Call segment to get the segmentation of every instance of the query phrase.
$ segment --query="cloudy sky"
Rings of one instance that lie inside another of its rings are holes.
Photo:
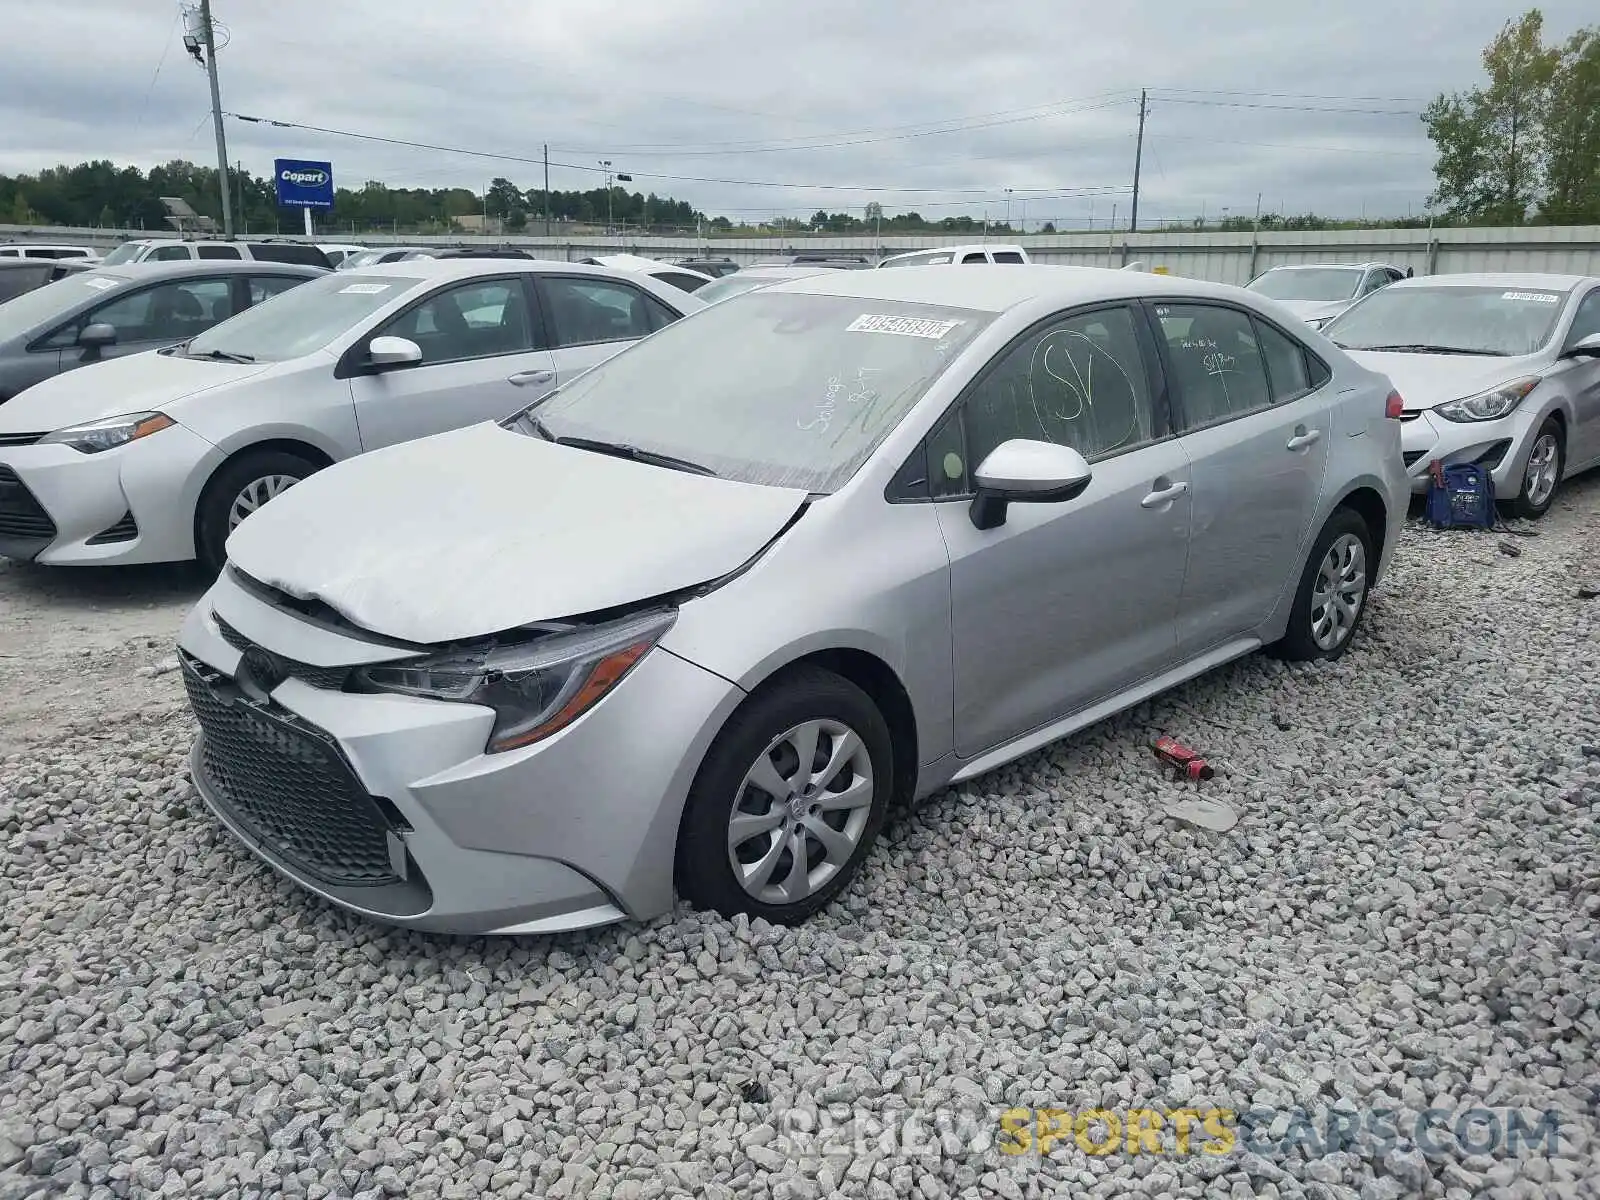
[[[215,15],[229,38],[219,56],[224,111],[353,133],[535,160],[520,162],[228,120],[229,157],[264,175],[275,156],[331,159],[340,185],[482,186],[501,173],[527,188],[541,185],[540,146],[549,143],[553,188],[596,187],[602,157],[649,189],[734,218],[855,210],[876,199],[890,212],[1001,217],[1040,222],[1126,221],[1140,87],[1150,89],[1141,211],[1147,221],[1255,209],[1351,215],[1422,212],[1433,163],[1417,114],[1431,96],[1477,83],[1480,51],[1514,10],[1488,0],[1353,0],[1311,7],[1272,0],[1214,0],[1200,7],[1145,0],[1091,7],[1036,0],[931,6],[892,0],[771,4],[765,0],[592,0],[562,5],[506,0],[273,0],[217,0]],[[8,46],[0,79],[0,173],[100,157],[147,166],[173,158],[215,159],[205,73],[183,53],[177,3],[164,0],[0,0],[0,26]],[[1592,0],[1546,0],[1547,39],[1562,39],[1593,12]]]

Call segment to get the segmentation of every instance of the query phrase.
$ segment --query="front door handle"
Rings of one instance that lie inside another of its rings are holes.
[[[1159,508],[1168,504],[1188,491],[1188,484],[1182,481],[1169,483],[1164,487],[1150,492],[1140,502],[1142,507],[1149,509]]]
[[[1306,430],[1304,426],[1297,428],[1295,434],[1286,442],[1286,448],[1292,451],[1298,451],[1314,444],[1321,438],[1321,432],[1317,430]]]
[[[518,387],[538,384],[550,383],[555,377],[555,372],[545,369],[540,369],[515,373],[508,377],[508,382]]]

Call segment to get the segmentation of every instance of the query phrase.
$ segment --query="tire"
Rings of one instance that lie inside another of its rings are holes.
[[[882,713],[861,689],[833,672],[801,666],[753,694],[721,730],[692,784],[679,834],[676,864],[678,893],[694,905],[730,916],[740,913],[781,924],[801,922],[826,905],[849,884],[878,836],[894,787],[891,735]],[[812,782],[823,786],[796,799],[775,794],[799,774],[796,741],[805,741],[804,729],[816,730],[812,762],[837,767],[830,780],[814,767]],[[805,870],[796,870],[795,836],[803,837]],[[746,827],[737,844],[730,826],[737,809]],[[831,852],[813,832],[819,825],[831,830]],[[770,792],[752,781],[763,774],[772,784]]]
[[[1341,656],[1349,647],[1364,616],[1374,562],[1371,534],[1361,516],[1349,508],[1335,510],[1318,536],[1297,585],[1297,589],[1286,632],[1273,649],[1278,656],[1290,661],[1333,660]],[[1339,604],[1328,584],[1342,580],[1345,584],[1337,590],[1347,603]],[[1359,592],[1351,602],[1351,583],[1359,583]]]
[[[202,569],[212,575],[219,574],[226,561],[225,542],[237,522],[234,518],[235,503],[243,503],[245,490],[259,487],[271,493],[256,506],[314,473],[319,467],[308,459],[285,451],[266,450],[246,453],[227,463],[208,482],[197,507],[196,518],[196,553]],[[265,481],[282,481],[274,487]]]
[[[1565,464],[1564,440],[1559,422],[1553,418],[1547,418],[1535,435],[1519,493],[1509,506],[1515,516],[1529,520],[1541,518],[1549,509],[1558,490]]]

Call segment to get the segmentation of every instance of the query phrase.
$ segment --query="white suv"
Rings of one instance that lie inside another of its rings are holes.
[[[1006,244],[979,244],[950,246],[889,256],[878,263],[879,268],[910,266],[985,264],[1029,264],[1030,260],[1023,246]]]
[[[55,260],[62,259],[96,261],[98,257],[94,250],[83,246],[27,243],[21,244],[0,245],[0,257]]]
[[[155,261],[216,260],[247,260],[279,262],[328,268],[332,265],[319,247],[302,243],[272,240],[236,241],[175,239],[136,239],[125,242],[105,255],[102,265],[110,266]]]

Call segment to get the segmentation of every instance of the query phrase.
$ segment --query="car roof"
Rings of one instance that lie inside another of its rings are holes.
[[[614,279],[629,273],[614,268],[540,259],[474,257],[470,258],[428,258],[368,265],[356,269],[364,275],[433,279],[467,278],[518,271],[571,274],[585,274]]]
[[[756,265],[745,267],[724,278],[747,277],[752,276],[777,280],[802,278],[827,272],[827,268],[814,264],[799,264],[791,266],[765,265]]]
[[[826,295],[873,301],[916,303],[998,313],[1032,301],[1046,300],[1064,307],[1072,304],[1150,296],[1237,299],[1239,288],[1187,278],[1105,268],[1052,265],[973,264],[959,270],[824,272],[772,286],[767,292]]]
[[[1391,287],[1410,288],[1425,286],[1484,286],[1551,291],[1567,291],[1586,283],[1597,282],[1596,277],[1571,274],[1527,272],[1482,272],[1478,273],[1457,273],[1417,277],[1395,282]]]
[[[1019,244],[985,243],[943,245],[927,247],[921,249],[897,253],[886,257],[884,261],[915,254],[946,253],[965,253],[977,251],[992,252],[1021,252],[1025,249]]]
[[[1398,270],[1402,269],[1392,262],[1374,261],[1360,262],[1329,262],[1282,264],[1270,267],[1260,275],[1276,272],[1287,272],[1303,270],[1364,270],[1377,267]]]
[[[330,273],[325,269],[308,264],[294,264],[249,260],[196,260],[192,259],[120,264],[109,267],[92,263],[89,270],[83,273],[130,282],[139,282],[171,276],[261,274],[280,274],[303,275],[309,272],[313,275]]]

